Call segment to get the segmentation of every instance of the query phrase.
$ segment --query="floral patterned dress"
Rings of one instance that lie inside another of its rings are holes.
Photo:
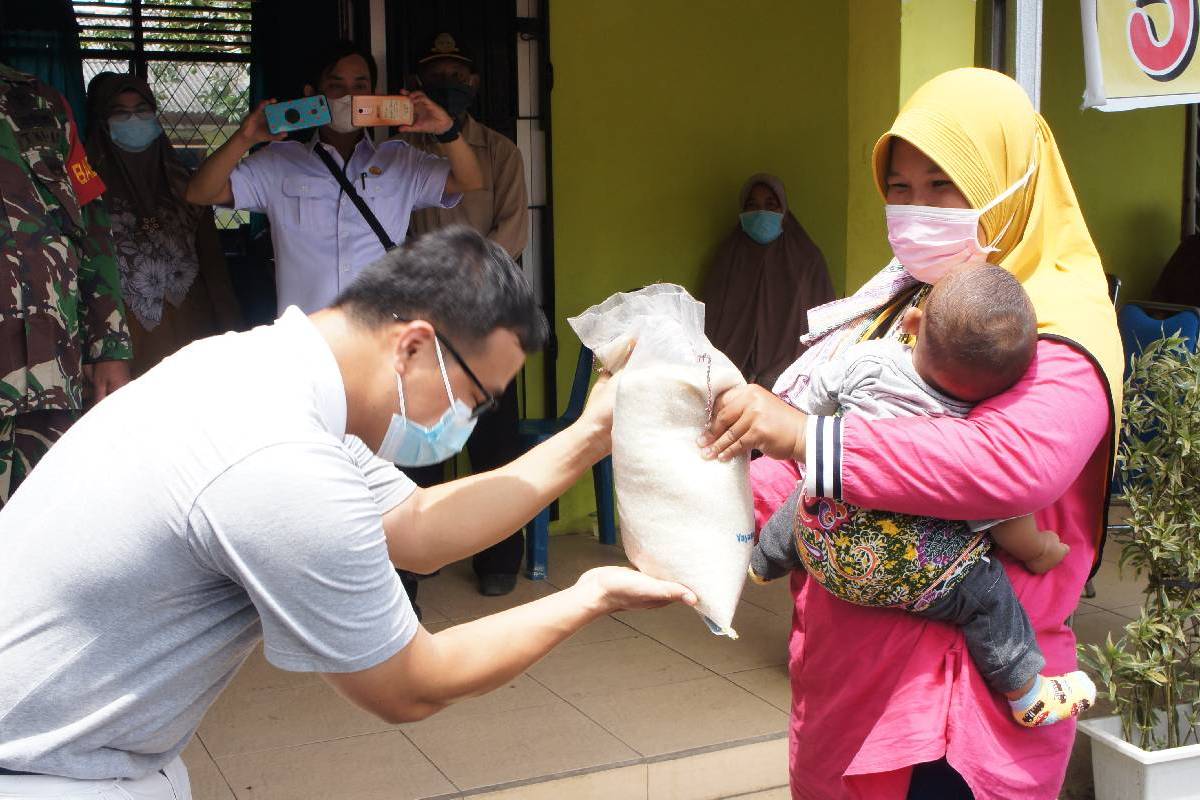
[[[139,219],[132,205],[118,196],[110,204],[113,235],[126,307],[147,331],[154,329],[162,319],[164,301],[176,307],[181,306],[199,271],[199,261],[195,246],[197,215],[177,206],[162,204],[155,216]]]

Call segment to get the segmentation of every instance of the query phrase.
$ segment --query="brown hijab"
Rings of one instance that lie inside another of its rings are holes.
[[[150,87],[143,79],[131,74],[106,72],[98,74],[89,84],[87,95],[89,118],[89,131],[86,142],[89,161],[106,184],[106,200],[121,199],[135,209],[139,220],[157,217],[162,206],[170,206],[182,212],[189,223],[194,227],[205,209],[188,203],[183,199],[190,174],[178,157],[165,132],[146,150],[135,153],[124,151],[114,144],[108,132],[107,119],[117,96],[126,91],[135,92],[145,100],[154,112],[158,113],[158,104]]]
[[[798,338],[808,331],[807,310],[835,299],[823,254],[788,209],[784,183],[771,174],[761,173],[751,176],[740,190],[739,212],[755,184],[764,184],[775,193],[783,213],[782,235],[764,246],[755,242],[737,225],[720,246],[710,271],[704,297],[706,304],[706,332],[712,343],[738,366],[747,380],[771,388],[779,374],[803,352]]]
[[[136,376],[192,340],[241,327],[241,319],[210,208],[187,203],[184,195],[190,175],[164,132],[148,149],[134,153],[119,148],[111,138],[108,120],[117,96],[129,90],[139,94],[157,114],[157,102],[147,82],[134,75],[108,72],[97,75],[88,86],[89,129],[85,144],[89,160],[106,185],[105,203],[110,213],[114,245],[134,348],[133,370]]]

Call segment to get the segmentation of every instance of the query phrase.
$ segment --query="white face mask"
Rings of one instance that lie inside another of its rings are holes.
[[[331,119],[329,126],[332,130],[341,133],[351,133],[357,130],[352,121],[352,95],[346,95],[340,98],[328,100]]]
[[[886,205],[885,210],[889,242],[898,261],[916,280],[932,284],[951,271],[964,266],[978,266],[986,262],[990,253],[998,251],[997,245],[1013,222],[1011,217],[989,245],[981,245],[978,240],[979,222],[983,215],[1012,195],[1028,182],[1037,166],[1035,160],[1024,175],[981,209],[964,209],[909,205]]]

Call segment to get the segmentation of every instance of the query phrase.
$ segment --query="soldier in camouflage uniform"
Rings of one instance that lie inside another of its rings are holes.
[[[0,508],[49,447],[62,435],[83,409],[85,381],[95,402],[129,380],[128,361],[132,355],[106,210],[99,198],[104,186],[89,166],[68,106],[57,92],[31,76],[0,64],[0,315]]]

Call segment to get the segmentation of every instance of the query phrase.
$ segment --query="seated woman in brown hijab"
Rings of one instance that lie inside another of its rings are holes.
[[[747,381],[771,388],[779,374],[803,351],[798,338],[808,331],[807,310],[835,299],[823,254],[788,209],[784,186],[777,177],[760,172],[748,179],[741,189],[739,223],[720,246],[709,274],[704,297],[706,305],[706,332],[711,342],[739,367]]]
[[[86,146],[89,160],[108,188],[104,197],[112,219],[112,230],[133,347],[132,373],[136,377],[191,341],[241,327],[241,319],[210,208],[188,204],[183,198],[189,174],[157,121],[157,103],[147,83],[136,76],[109,72],[97,75],[88,86],[90,125]]]

